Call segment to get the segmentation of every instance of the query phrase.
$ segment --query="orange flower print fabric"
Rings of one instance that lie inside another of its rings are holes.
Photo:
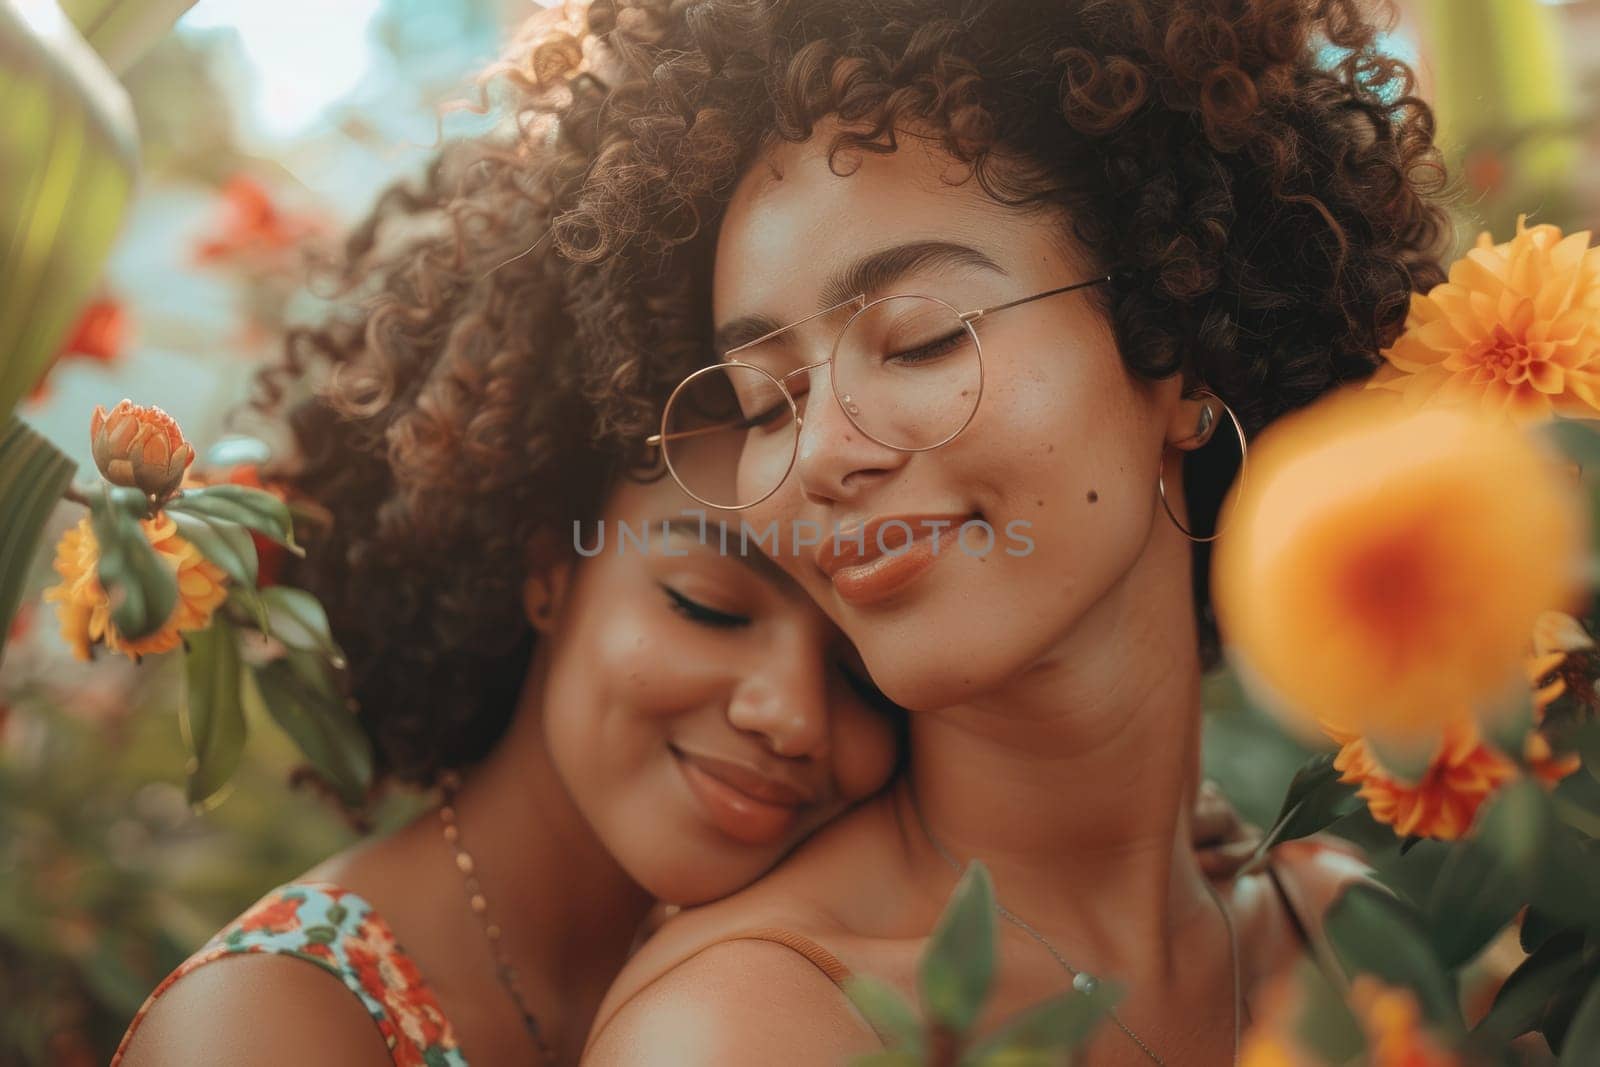
[[[384,1038],[396,1067],[467,1067],[452,1028],[413,960],[399,947],[390,928],[365,900],[341,887],[326,884],[292,883],[276,888],[221,931],[161,983],[135,1017],[110,1064],[118,1067],[129,1041],[153,1003],[176,981],[200,966],[226,956],[245,953],[271,953],[296,957],[334,973],[363,1004]]]

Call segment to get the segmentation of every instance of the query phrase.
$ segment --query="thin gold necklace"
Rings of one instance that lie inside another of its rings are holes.
[[[461,779],[455,771],[444,771],[438,777],[442,800],[438,811],[445,840],[453,850],[456,867],[463,875],[469,908],[481,924],[495,963],[497,978],[512,1000],[520,1015],[525,1029],[545,1064],[554,1064],[555,1057],[545,1040],[541,1026],[522,995],[520,980],[507,955],[502,942],[502,928],[490,918],[488,903],[477,875],[477,864],[462,842],[456,807],[456,797],[461,785]]]
[[[1239,1067],[1241,1039],[1241,974],[1236,930],[1230,914],[1208,881],[1206,888],[1223,919],[1228,934],[1233,983],[1233,1066]],[[1093,992],[1099,984],[1097,976],[1075,969],[1044,935],[995,899],[995,909],[998,914],[1043,946],[1066,972],[1072,976],[1072,988],[1085,994]],[[914,792],[910,792],[911,806],[928,841],[948,866],[959,875],[963,867],[934,834],[917,800]],[[1128,1037],[1153,1061],[1161,1067],[1166,1067],[1165,1061],[1149,1045],[1127,1026],[1114,1010],[1108,1015],[1118,1028]]]

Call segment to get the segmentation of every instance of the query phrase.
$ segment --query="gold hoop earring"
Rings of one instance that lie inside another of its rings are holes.
[[[1232,422],[1241,448],[1241,457],[1237,481],[1241,488],[1244,484],[1247,462],[1248,444],[1242,423],[1228,404],[1216,393],[1208,388],[1201,388],[1190,396],[1208,396],[1215,399]],[[1186,538],[1195,543],[1206,543],[1217,540],[1223,532],[1219,529],[1208,537],[1197,537],[1182,525],[1172,511],[1164,486],[1164,457],[1158,474],[1158,492],[1163,506],[1171,522]],[[1201,422],[1196,435],[1204,435],[1211,427],[1214,417],[1208,404],[1202,409]]]

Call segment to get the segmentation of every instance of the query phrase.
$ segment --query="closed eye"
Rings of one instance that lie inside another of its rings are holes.
[[[724,612],[713,609],[680,593],[663,583],[660,588],[667,594],[672,609],[697,624],[720,629],[732,629],[749,625],[751,621],[748,617]]]
[[[913,365],[930,362],[957,350],[969,341],[967,329],[963,328],[952,332],[946,336],[904,351],[891,353],[885,357],[886,361],[901,365]]]

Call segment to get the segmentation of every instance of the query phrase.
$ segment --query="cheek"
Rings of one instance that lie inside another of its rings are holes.
[[[593,627],[577,665],[593,686],[605,690],[604,704],[633,718],[653,718],[671,716],[693,710],[705,697],[705,672],[695,668],[699,658],[686,652],[685,641],[672,639],[673,620],[643,610],[614,613]]]

